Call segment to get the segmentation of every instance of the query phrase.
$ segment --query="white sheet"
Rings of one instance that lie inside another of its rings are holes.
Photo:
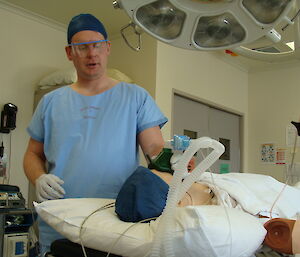
[[[260,174],[244,173],[212,174],[214,173],[205,172],[201,178],[201,182],[205,182],[211,187],[216,186],[226,192],[237,201],[240,206],[247,212],[254,215],[261,214],[268,214],[273,204],[279,195],[280,195],[273,209],[274,215],[283,218],[296,219],[298,213],[300,213],[300,189],[297,187],[286,186],[282,194],[280,194],[285,185],[282,183],[269,176],[261,175]]]

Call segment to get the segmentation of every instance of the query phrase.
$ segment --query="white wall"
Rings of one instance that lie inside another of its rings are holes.
[[[247,171],[247,132],[248,98],[248,76],[247,72],[238,69],[217,58],[211,53],[179,49],[159,42],[157,56],[156,101],[163,111],[165,115],[169,118],[169,122],[163,131],[165,138],[170,138],[172,131],[171,125],[172,123],[172,98],[174,89],[201,101],[226,110],[231,111],[237,114],[243,115],[244,119],[245,134],[243,136],[243,143],[244,160],[242,169]]]
[[[141,86],[147,90],[153,97],[155,97],[156,79],[156,74],[157,50],[156,52],[157,45],[156,40],[144,33],[143,32],[142,39],[142,45],[141,51],[137,52],[128,47],[125,42],[121,37],[113,39],[111,47],[111,53],[108,66],[111,68],[116,68],[123,72],[133,79],[135,83]],[[137,46],[137,39],[136,35],[128,37],[133,46]]]
[[[28,188],[28,181],[24,174],[22,165],[24,153],[27,145],[28,137],[26,132],[26,128],[32,116],[34,91],[39,80],[47,74],[61,67],[65,67],[69,64],[65,56],[64,49],[66,42],[65,32],[61,29],[52,27],[37,20],[33,20],[29,15],[23,14],[0,5],[0,27],[1,35],[0,46],[1,60],[0,65],[1,77],[0,109],[6,103],[10,102],[18,106],[17,120],[16,124],[17,128],[9,135],[2,133],[7,153],[9,152],[9,138],[11,134],[11,155],[10,184],[17,185],[21,188],[23,195],[27,198]],[[2,182],[0,177],[0,183]]]
[[[299,98],[300,94],[299,77],[300,67],[296,66],[291,68],[283,68],[270,71],[255,73],[249,75],[249,172],[261,173],[271,175],[280,181],[284,181],[285,173],[284,175],[285,167],[282,165],[265,164],[261,162],[260,157],[261,144],[266,143],[274,143],[276,147],[286,147],[286,126],[292,121],[299,121],[300,113],[300,102]],[[291,150],[289,148],[287,157],[290,161],[291,155]],[[299,150],[297,154],[300,159]]]

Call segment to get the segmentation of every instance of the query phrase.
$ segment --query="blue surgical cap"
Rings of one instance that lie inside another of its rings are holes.
[[[104,26],[97,18],[90,14],[80,14],[78,15],[73,17],[70,22],[68,27],[67,36],[68,43],[69,45],[74,34],[78,32],[86,30],[95,31],[100,33],[105,37],[103,38],[107,39],[107,33]]]
[[[138,222],[146,219],[160,216],[165,206],[167,198],[169,187],[167,183],[158,176],[145,167],[139,166],[134,172],[125,182],[122,187],[117,197],[115,205],[115,210],[117,214],[122,221],[129,222]]]

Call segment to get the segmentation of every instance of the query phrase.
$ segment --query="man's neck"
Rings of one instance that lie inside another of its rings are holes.
[[[103,77],[95,79],[90,80],[81,78],[79,78],[77,82],[72,85],[71,88],[77,92],[83,95],[87,95],[88,96],[100,94],[108,90],[114,86],[119,82],[106,76],[103,76]]]

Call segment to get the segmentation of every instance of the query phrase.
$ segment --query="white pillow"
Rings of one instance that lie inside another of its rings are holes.
[[[133,83],[133,80],[128,76],[120,71],[119,70],[110,68],[111,69],[107,69],[107,75],[112,78],[117,80],[122,81],[129,83]]]
[[[38,86],[39,84],[40,88],[44,88],[48,87],[55,86],[69,85],[75,83],[77,80],[77,73],[75,67],[70,67],[72,68],[61,69],[54,72],[48,75],[39,81]],[[107,73],[108,76],[117,80],[122,81],[129,83],[133,83],[133,80],[129,77],[120,71],[116,69],[109,69],[108,68]]]
[[[262,224],[254,217],[237,209],[227,209],[227,215],[223,206],[191,206],[183,208],[177,208],[175,215],[176,219],[175,226],[172,233],[174,237],[173,246],[176,257],[188,256],[193,257],[214,257],[212,256],[223,257],[227,256],[236,257],[242,257],[251,256],[260,246],[264,239],[266,232]],[[133,223],[120,221],[114,211],[114,207],[96,213],[89,217],[85,223],[82,232],[82,238],[85,246],[98,250],[109,252],[122,256],[139,257],[143,257],[150,251],[152,241],[155,235],[159,221],[158,219],[149,223]],[[81,225],[83,221],[87,216],[98,208],[114,201],[110,199],[104,199],[83,198],[79,199],[72,199],[54,200],[46,201],[35,206],[37,212],[47,223],[64,236],[75,243],[80,243],[79,234]],[[124,235],[122,234],[131,226],[132,226]]]
[[[40,81],[38,84],[41,88],[43,88],[51,86],[56,86],[69,85],[77,81],[77,75],[76,71],[74,67],[70,67],[72,68],[67,68],[58,70],[46,76],[42,79]]]

